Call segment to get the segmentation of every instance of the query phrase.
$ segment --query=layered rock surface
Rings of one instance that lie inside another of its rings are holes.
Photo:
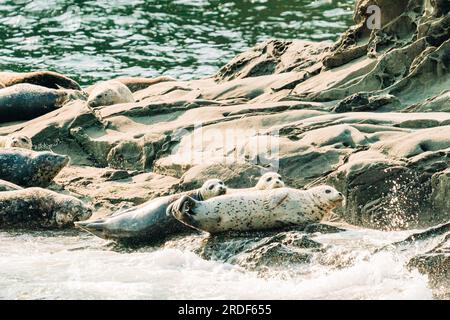
[[[394,7],[390,1],[357,1],[354,24],[336,44],[273,40],[260,44],[232,60],[212,78],[199,80],[162,82],[132,93],[137,102],[92,108],[80,100],[68,103],[64,107],[28,122],[2,124],[0,134],[21,133],[31,136],[36,149],[48,149],[71,156],[73,164],[58,177],[56,189],[63,189],[85,197],[104,213],[125,206],[135,205],[161,194],[198,187],[206,178],[221,177],[232,187],[250,187],[264,170],[279,170],[291,186],[302,188],[323,182],[333,184],[347,196],[347,205],[338,215],[348,223],[374,228],[395,229],[435,224],[449,219],[450,110],[449,89],[450,47],[448,6],[435,1],[398,1]],[[368,30],[366,8],[373,3],[381,7],[381,30]]]
[[[252,187],[265,170],[279,170],[290,187],[305,188],[322,183],[332,184],[347,197],[346,205],[330,218],[359,226],[387,230],[432,226],[450,219],[450,53],[449,6],[446,1],[416,0],[357,0],[355,10],[355,24],[335,44],[277,40],[266,41],[237,56],[209,79],[161,82],[133,92],[135,102],[90,108],[85,100],[72,101],[59,109],[27,122],[0,124],[0,135],[19,133],[31,136],[36,150],[49,150],[71,156],[71,165],[62,171],[51,188],[83,199],[97,208],[93,218],[139,204],[158,196],[199,187],[206,179],[219,177],[232,188]],[[308,237],[315,229],[304,232],[296,230],[215,237],[188,237],[183,241],[198,241],[197,252],[203,257],[237,264],[253,270],[263,271],[266,266],[281,266],[305,263],[324,247]],[[433,242],[411,261],[408,265],[430,275],[432,285],[449,287],[449,227],[445,224],[408,240]],[[377,5],[381,10],[381,29],[369,29],[367,7]],[[177,239],[175,244],[168,241],[167,246],[181,247],[183,240]],[[12,187],[3,182],[4,190]]]

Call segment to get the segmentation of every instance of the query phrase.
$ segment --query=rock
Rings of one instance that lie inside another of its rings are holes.
[[[131,176],[129,172],[125,170],[111,170],[106,172],[100,177],[105,178],[106,178],[106,181],[114,181],[123,180],[129,178],[131,178]]]
[[[437,173],[432,176],[432,182],[431,180],[432,190],[431,199],[433,207],[438,212],[450,212],[450,168],[445,170]]]
[[[347,196],[347,207],[335,213],[341,220],[360,226],[391,230],[433,225],[449,220],[448,177],[450,142],[450,116],[448,112],[449,62],[450,46],[447,7],[442,1],[417,2],[412,1],[362,0],[356,2],[354,17],[355,23],[335,44],[300,41],[269,40],[239,55],[223,67],[214,77],[189,81],[163,81],[147,86],[147,79],[124,79],[128,99],[97,104],[95,110],[82,101],[74,101],[31,121],[0,125],[0,135],[15,133],[29,136],[38,150],[53,150],[71,157],[73,164],[57,177],[58,188],[87,196],[98,210],[98,215],[146,201],[153,197],[198,187],[204,180],[218,177],[234,188],[253,186],[259,175],[269,170],[278,171],[290,187],[304,188],[323,183],[332,184]],[[380,29],[367,29],[368,16],[366,9],[374,3],[382,7]],[[287,252],[286,245],[282,243],[267,248],[268,252]]]
[[[430,282],[431,286],[438,289],[438,296],[442,298],[448,298],[450,295],[450,291],[447,289],[450,284],[450,249],[447,248],[425,254],[417,256],[410,261],[408,265],[411,269],[416,269],[423,274],[428,275]]]
[[[369,94],[357,93],[353,95],[342,100],[333,110],[333,111],[338,113],[349,112],[375,111],[386,105],[392,104],[395,105],[399,104],[398,100],[394,95],[389,95],[369,96]]]
[[[113,170],[106,168],[100,168],[81,166],[70,166],[63,169],[59,175],[55,178],[55,183],[60,186],[65,190],[74,194],[81,196],[89,201],[96,210],[91,218],[96,219],[121,209],[126,209],[146,202],[154,198],[171,193],[171,192],[180,181],[176,178],[150,173],[129,172],[122,170]]]
[[[214,78],[221,82],[237,79],[294,71],[300,71],[304,70],[313,73],[318,72],[321,66],[320,61],[326,51],[330,45],[326,43],[317,43],[297,40],[293,41],[270,40],[258,45],[248,51],[237,56],[219,70]]]
[[[234,233],[212,236],[204,240],[196,250],[197,253],[204,258],[216,260],[239,265],[249,270],[264,271],[268,266],[277,267],[299,264],[303,264],[309,262],[313,254],[319,252],[323,249],[321,244],[309,238],[309,236],[301,231],[286,231],[282,232],[266,231],[267,232]]]
[[[443,93],[419,103],[413,105],[406,108],[405,110],[409,112],[450,112],[450,91],[444,91]]]

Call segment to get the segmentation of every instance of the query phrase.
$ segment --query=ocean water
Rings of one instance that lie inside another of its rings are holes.
[[[85,85],[119,76],[147,76],[169,75],[179,79],[193,79],[212,75],[235,55],[264,40],[272,38],[286,39],[334,40],[351,24],[353,0],[230,0],[112,0],[88,1],[66,0],[0,0],[0,71],[28,71],[40,69],[48,69],[68,75]]]
[[[334,234],[315,235],[312,239],[325,245],[325,251],[316,254],[309,263],[293,264],[289,267],[269,269],[262,274],[244,267],[212,260],[206,260],[193,253],[195,246],[177,245],[177,240],[169,246],[149,247],[133,250],[118,250],[109,242],[87,234],[71,231],[61,232],[0,232],[0,299],[7,299],[433,299],[433,292],[428,286],[428,278],[415,271],[410,271],[404,266],[409,259],[423,249],[416,245],[400,252],[384,251],[373,254],[376,249],[405,238],[412,232],[385,232],[361,229],[356,229]]]

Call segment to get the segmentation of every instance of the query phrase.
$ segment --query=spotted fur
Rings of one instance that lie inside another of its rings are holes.
[[[248,191],[242,194],[233,194],[216,197],[206,201],[198,201],[188,196],[183,196],[172,205],[171,214],[180,221],[199,230],[215,233],[230,231],[245,231],[270,229],[292,225],[302,225],[321,221],[332,210],[341,204],[344,199],[341,193],[329,186],[320,186],[307,190],[300,190],[289,188],[280,188],[269,190]]]

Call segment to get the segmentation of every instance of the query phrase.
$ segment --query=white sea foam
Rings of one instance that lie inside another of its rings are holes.
[[[0,298],[5,299],[432,299],[432,294],[426,277],[416,272],[410,272],[404,267],[409,256],[392,252],[370,253],[374,244],[378,246],[401,239],[404,235],[400,233],[384,233],[362,230],[320,236],[315,238],[331,248],[314,258],[311,263],[282,270],[270,270],[263,275],[248,271],[240,267],[215,261],[208,261],[191,252],[177,249],[145,249],[125,253],[112,251],[103,241],[90,236],[68,235],[61,234],[56,236],[0,233]],[[334,260],[352,261],[343,267]]]

